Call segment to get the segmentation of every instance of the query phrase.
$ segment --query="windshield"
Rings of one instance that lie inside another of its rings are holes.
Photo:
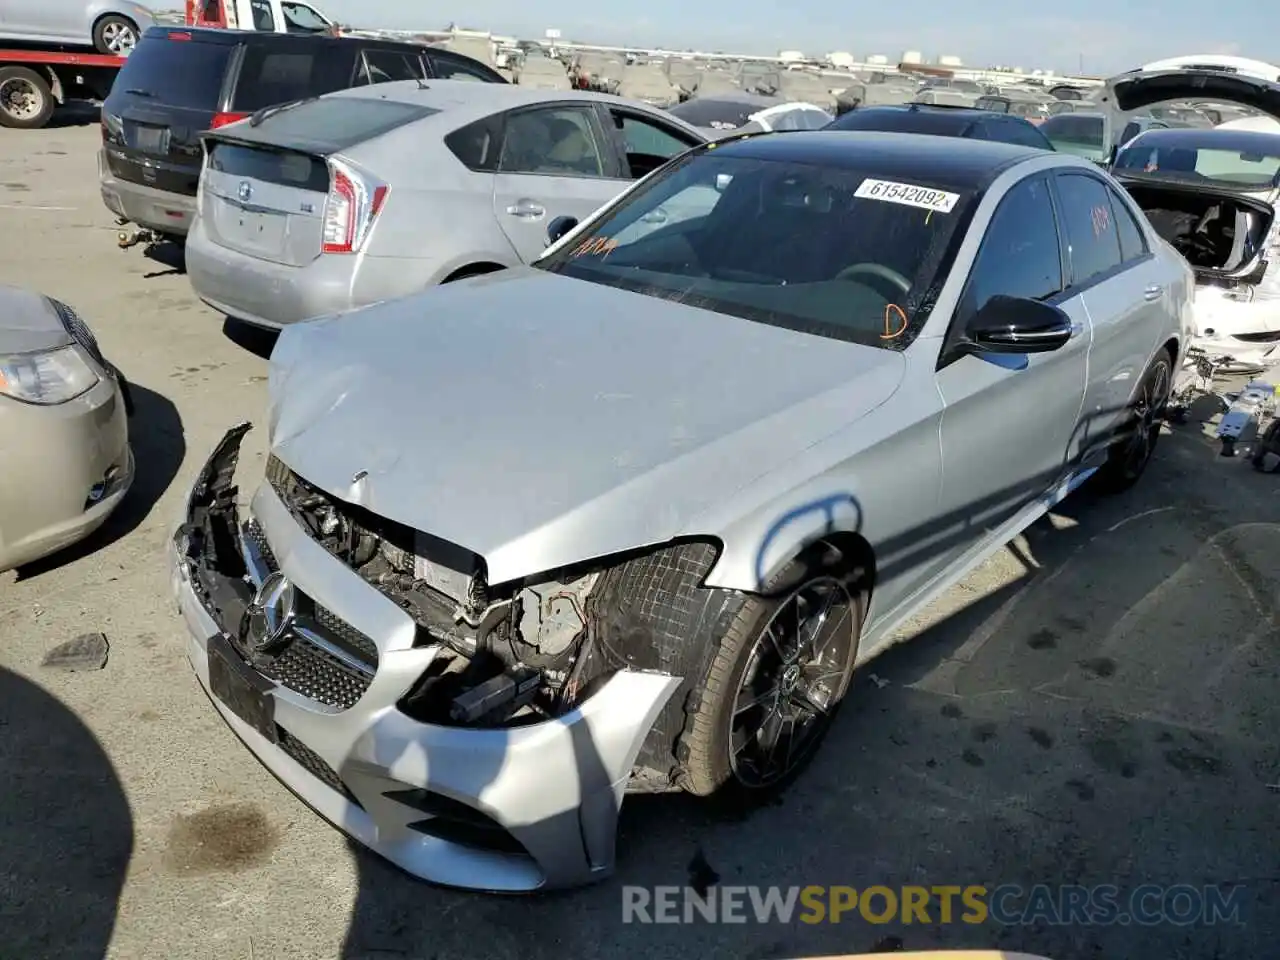
[[[1197,148],[1180,145],[1162,145],[1143,138],[1120,151],[1114,165],[1117,173],[1151,175],[1163,179],[1176,179],[1199,183],[1215,182],[1228,186],[1274,187],[1280,184],[1280,137],[1269,137],[1275,145],[1243,152],[1238,149]]]
[[[971,193],[944,183],[904,183],[861,169],[719,154],[709,151],[690,154],[627,195],[570,244],[554,249],[535,264],[539,269],[749,320],[817,335],[898,350],[910,344],[926,318],[971,212]]]

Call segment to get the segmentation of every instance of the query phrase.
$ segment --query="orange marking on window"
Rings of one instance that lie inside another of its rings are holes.
[[[880,336],[881,339],[892,339],[902,335],[907,330],[908,324],[907,316],[904,310],[899,305],[892,303],[888,303],[885,309],[885,333]],[[896,330],[892,330],[890,317],[895,312],[900,319],[900,325]]]

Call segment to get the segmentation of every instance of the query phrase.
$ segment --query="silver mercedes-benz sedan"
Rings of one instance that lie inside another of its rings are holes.
[[[243,423],[218,444],[190,494],[187,520],[174,535],[173,585],[188,628],[187,655],[220,714],[259,759],[326,819],[409,872],[447,884],[506,891],[588,883],[613,867],[616,819],[625,791],[739,792],[759,798],[787,783],[816,748],[859,667],[887,648],[896,627],[1089,478],[1116,491],[1135,483],[1148,465],[1190,321],[1191,272],[1108,174],[1082,159],[997,143],[897,134],[805,132],[761,135],[694,149],[580,224],[551,223],[552,245],[536,263],[286,329],[272,354],[267,472],[242,518],[234,480]]]

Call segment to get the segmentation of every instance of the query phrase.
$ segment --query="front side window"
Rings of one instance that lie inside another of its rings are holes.
[[[498,165],[499,172],[580,176],[603,176],[605,172],[602,150],[592,123],[590,110],[577,107],[549,107],[518,112],[507,117]]]
[[[682,157],[606,211],[568,246],[556,249],[535,264],[541,269],[757,322],[831,338],[899,350],[912,342],[926,318],[972,212],[972,192],[949,182],[903,183],[875,171],[706,151]]]
[[[1086,285],[1095,278],[1118,266],[1122,260],[1117,228],[1106,186],[1098,180],[1084,174],[1064,174],[1057,177],[1058,189],[1072,268],[1072,286]]]
[[[1063,290],[1062,262],[1054,210],[1047,179],[1037,178],[1016,184],[1001,201],[989,225],[970,276],[967,300],[969,309],[977,312],[992,296],[1000,295],[1045,301]]]

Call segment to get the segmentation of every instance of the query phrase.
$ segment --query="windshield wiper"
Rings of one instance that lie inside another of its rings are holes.
[[[129,88],[124,91],[128,94],[144,97],[154,98],[155,94],[150,91],[138,88]]]
[[[262,108],[251,115],[249,122],[250,127],[257,127],[267,119],[275,116],[299,105],[319,99],[319,96],[312,96]]]

